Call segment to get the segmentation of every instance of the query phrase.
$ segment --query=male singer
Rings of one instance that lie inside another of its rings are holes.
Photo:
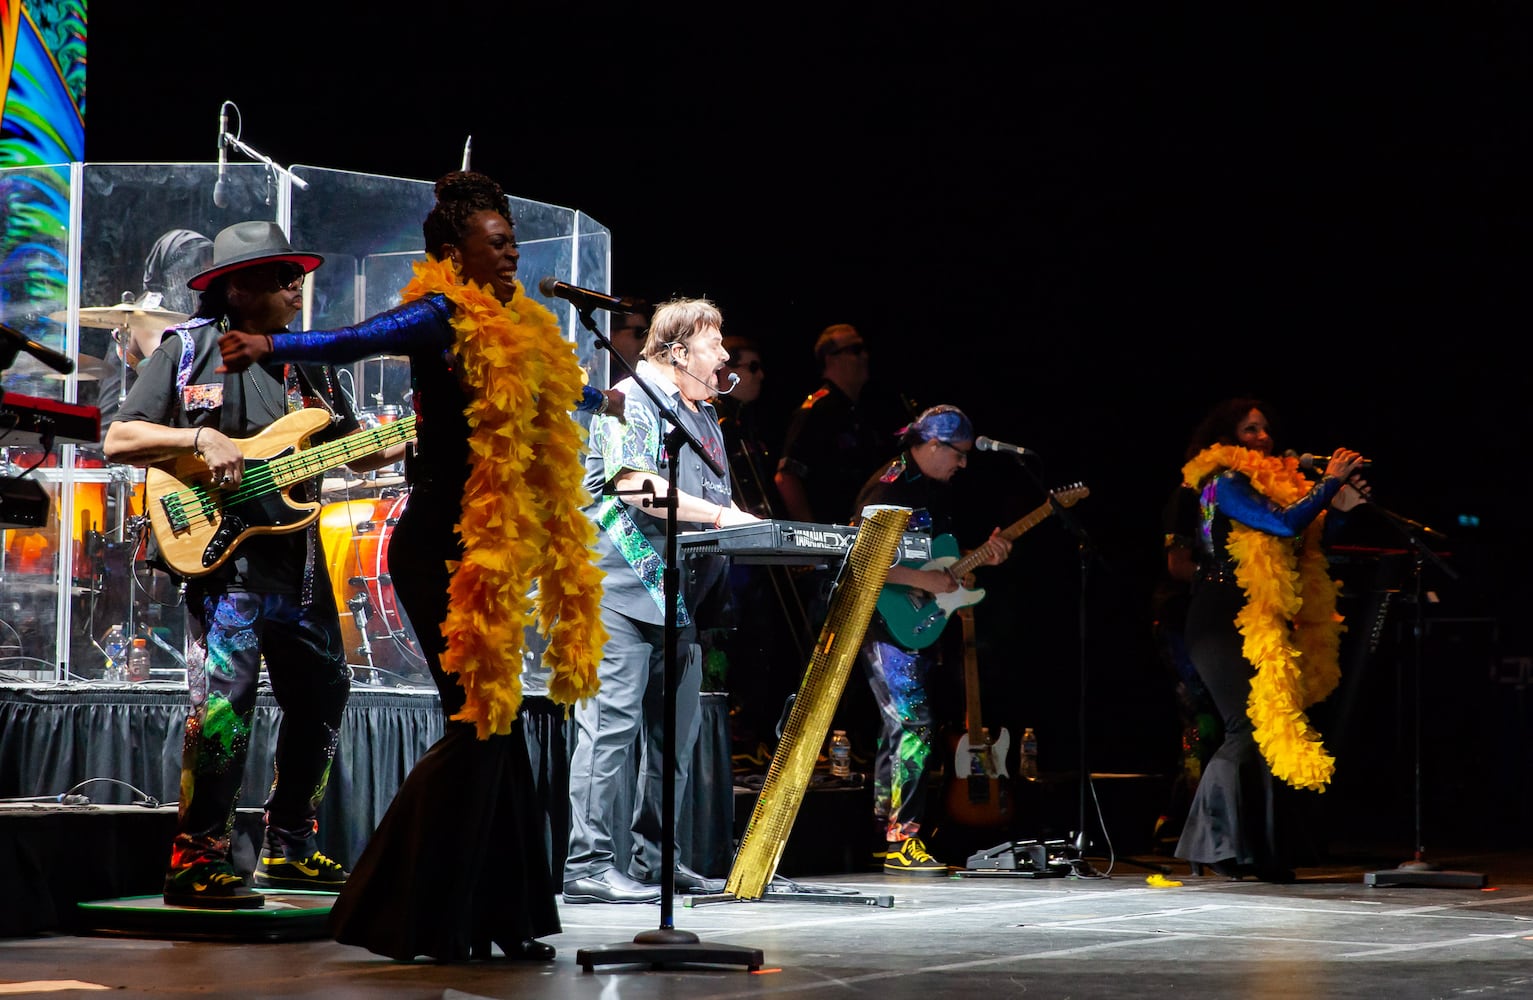
[[[626,422],[600,415],[592,419],[586,485],[594,499],[586,511],[598,527],[598,563],[606,573],[600,616],[609,636],[599,668],[600,691],[574,710],[579,735],[570,773],[571,830],[562,894],[566,903],[637,903],[658,901],[666,880],[662,867],[662,741],[664,730],[665,509],[645,502],[668,494],[674,461],[678,530],[700,530],[757,521],[733,503],[722,436],[710,398],[718,392],[718,373],[729,356],[722,344],[720,311],[709,300],[693,299],[667,302],[655,309],[636,374],[665,400],[725,474],[718,475],[687,445],[668,457],[663,441],[672,429],[640,386],[628,377],[615,386],[626,397]],[[707,603],[723,587],[724,559],[690,559],[677,600],[679,678],[676,715],[676,803],[684,801],[690,763],[700,724],[701,655],[696,642],[699,616],[707,614]],[[639,780],[631,816],[615,816],[617,792],[641,732]],[[674,885],[679,891],[718,892],[723,881],[702,876],[677,860]],[[616,858],[612,833],[619,822],[632,824],[633,857]]]

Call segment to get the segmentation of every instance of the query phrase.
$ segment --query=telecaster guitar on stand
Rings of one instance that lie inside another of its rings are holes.
[[[952,592],[934,595],[926,591],[906,586],[885,584],[877,603],[877,610],[889,632],[896,642],[908,649],[922,649],[934,643],[942,633],[952,611],[976,604],[986,595],[983,589],[969,589],[962,586]],[[961,581],[987,558],[981,547],[960,558],[957,540],[945,533],[932,541],[934,558],[924,564],[904,563],[925,570],[945,569]],[[1053,500],[1041,505],[1000,533],[1010,542],[1043,521],[1053,513],[1053,503],[1068,508],[1090,493],[1081,483],[1052,494]]]
[[[221,566],[243,540],[253,534],[291,532],[305,527],[319,517],[321,503],[293,501],[289,489],[319,474],[416,437],[414,415],[310,448],[301,447],[308,437],[330,424],[330,414],[318,406],[288,413],[251,438],[233,440],[246,457],[240,483],[227,489],[215,489],[208,481],[207,465],[191,455],[146,470],[145,506],[163,559],[175,572],[188,577],[204,576]]]
[[[1009,731],[1003,727],[995,738],[991,738],[989,728],[982,725],[982,717],[973,608],[961,607],[957,610],[963,626],[965,659],[966,731],[957,740],[953,753],[953,771],[949,786],[947,805],[948,816],[955,822],[974,827],[995,827],[1007,825],[1012,818],[1014,806],[1006,764],[1011,741]]]

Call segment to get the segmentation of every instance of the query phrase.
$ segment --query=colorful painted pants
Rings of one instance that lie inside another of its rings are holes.
[[[275,754],[275,773],[265,805],[267,832],[296,847],[317,833],[316,813],[325,790],[349,691],[349,674],[330,588],[316,586],[314,603],[304,608],[296,595],[218,592],[188,599],[188,626],[192,641],[187,673],[191,704],[183,747],[178,827],[170,862],[172,871],[205,861],[230,861],[230,839],[244,775],[263,657],[272,689],[282,713]]]
[[[912,653],[897,646],[868,638],[862,646],[861,657],[882,722],[874,762],[874,817],[886,823],[888,841],[908,839],[919,832],[926,791],[926,764],[930,753],[933,734],[932,715],[925,684],[934,657],[921,653]]]

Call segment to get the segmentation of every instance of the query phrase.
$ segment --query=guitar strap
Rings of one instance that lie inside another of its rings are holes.
[[[236,399],[242,409],[247,403],[243,389],[243,382],[248,377],[259,395],[259,366],[251,366],[245,373],[225,375],[221,410],[220,431],[232,437],[239,434],[239,420],[234,404]],[[206,319],[200,319],[168,329],[179,334],[181,344],[176,377],[177,399],[182,402],[195,365],[197,333],[205,327],[219,328],[223,326]],[[305,530],[305,562],[301,592],[301,604],[306,607],[313,603],[314,575],[319,545],[318,524],[317,520]],[[286,412],[290,413],[305,407],[306,399],[300,382],[298,365],[289,363],[284,366],[283,382]],[[321,400],[320,405],[330,412],[333,423],[337,416],[329,400]]]

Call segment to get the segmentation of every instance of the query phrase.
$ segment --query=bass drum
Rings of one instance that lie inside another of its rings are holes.
[[[319,534],[339,613],[347,660],[359,680],[391,686],[433,684],[414,632],[398,604],[387,564],[387,544],[408,500],[408,491],[376,498],[358,499],[327,504],[320,513]]]

